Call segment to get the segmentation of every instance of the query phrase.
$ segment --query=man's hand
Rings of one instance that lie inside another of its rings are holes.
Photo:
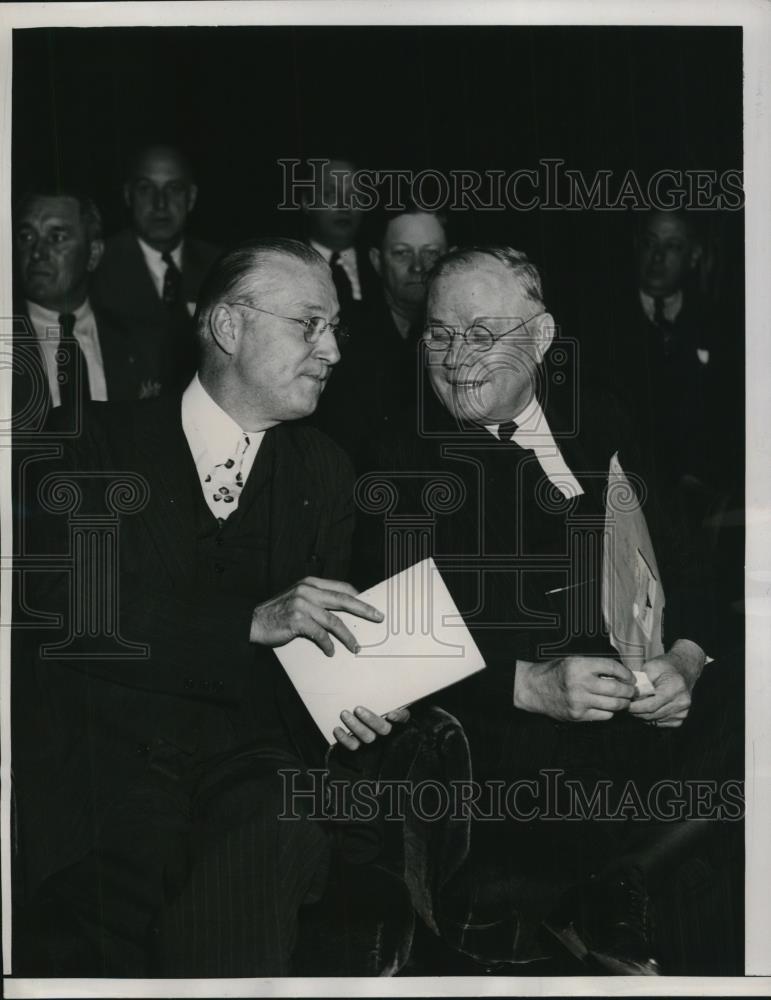
[[[411,717],[408,709],[404,708],[388,713],[383,717],[377,715],[365,707],[356,707],[353,712],[344,710],[339,716],[350,732],[338,726],[332,731],[338,743],[350,750],[356,750],[364,743],[371,743],[379,736],[387,736],[391,731],[393,722],[404,723]]]
[[[542,663],[517,661],[514,691],[514,707],[562,721],[590,722],[608,720],[617,712],[628,709],[635,692],[634,676],[628,668],[618,661],[597,657],[570,656]]]
[[[664,728],[675,728],[681,726],[689,713],[691,702],[691,693],[704,665],[705,655],[699,646],[687,640],[678,640],[667,653],[647,662],[642,668],[654,686],[655,692],[635,701],[630,705],[629,712],[645,722]]]
[[[317,644],[327,656],[334,656],[334,647],[329,633],[333,634],[352,652],[357,653],[359,648],[353,635],[333,611],[342,610],[374,622],[381,622],[384,616],[379,610],[357,599],[355,588],[346,582],[307,577],[287,591],[259,605],[254,609],[250,634],[250,642],[271,647],[281,646],[298,636],[305,636]]]

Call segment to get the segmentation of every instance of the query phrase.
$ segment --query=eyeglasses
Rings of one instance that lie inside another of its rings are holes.
[[[494,343],[503,337],[514,332],[545,313],[541,311],[512,327],[498,332],[495,328],[502,323],[510,322],[510,317],[480,317],[474,320],[472,324],[464,330],[444,324],[434,323],[428,323],[424,330],[424,338],[429,350],[446,350],[450,347],[455,336],[460,335],[468,347],[481,352],[490,350]]]
[[[342,347],[349,339],[349,334],[345,327],[338,323],[330,323],[322,317],[313,317],[305,319],[281,315],[242,301],[232,301],[229,305],[239,305],[267,315],[300,324],[303,328],[303,335],[306,342],[312,345],[318,343],[327,330],[331,331],[336,340],[338,347]]]

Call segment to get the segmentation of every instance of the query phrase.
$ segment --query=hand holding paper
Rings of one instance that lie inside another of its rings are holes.
[[[484,662],[449,593],[432,559],[426,559],[359,595],[358,601],[384,611],[382,621],[369,616],[357,617],[340,608],[337,616],[360,650],[356,653],[340,637],[339,630],[330,630],[329,635],[335,654],[330,660],[310,637],[301,637],[277,648],[276,654],[313,718],[328,741],[333,743],[341,711],[352,706],[363,706],[380,715],[393,711],[454,683],[483,668]]]
[[[287,643],[299,636],[304,636],[316,643],[327,656],[333,656],[334,648],[330,635],[334,635],[352,652],[357,652],[357,643],[350,631],[334,611],[344,611],[376,622],[384,620],[381,612],[357,598],[357,591],[347,582],[307,577],[290,589],[256,607],[252,616],[250,642],[273,647]]]

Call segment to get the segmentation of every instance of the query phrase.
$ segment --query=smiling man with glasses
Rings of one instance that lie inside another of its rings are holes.
[[[359,584],[367,585],[432,554],[486,662],[487,670],[431,698],[461,720],[469,740],[473,772],[483,794],[472,813],[469,857],[443,896],[435,918],[448,942],[485,962],[519,962],[549,957],[558,940],[595,971],[657,976],[647,879],[664,879],[710,827],[697,821],[637,824],[569,809],[544,795],[544,773],[566,775],[589,804],[605,784],[614,804],[630,780],[641,796],[660,779],[741,776],[740,686],[714,664],[707,666],[692,714],[691,697],[704,667],[709,622],[692,577],[673,558],[657,512],[655,479],[642,476],[623,409],[608,390],[587,380],[571,395],[570,365],[579,359],[545,307],[539,271],[524,253],[508,247],[472,247],[450,251],[429,273],[423,348],[428,384],[419,427],[383,438],[360,485]],[[649,623],[656,647],[635,666],[651,682],[648,695],[608,635],[602,586],[605,534],[614,530],[615,516],[632,500],[645,511],[660,565],[651,573],[668,598],[664,624]],[[494,784],[527,792],[507,799],[506,815],[496,809]],[[625,501],[614,489],[621,470],[629,474]],[[388,504],[369,503],[375,485]]]

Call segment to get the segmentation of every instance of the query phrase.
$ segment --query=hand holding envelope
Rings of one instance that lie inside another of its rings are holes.
[[[342,708],[348,705],[365,705],[373,712],[383,716],[464,678],[484,667],[483,659],[461,617],[433,560],[429,557],[357,596],[357,602],[383,610],[383,616],[355,615],[341,608],[336,612],[346,631],[335,629],[328,634],[335,653],[331,659],[305,634],[274,650],[303,701],[329,743],[334,742]]]
[[[289,589],[255,608],[252,617],[250,641],[275,648],[302,635],[315,642],[328,658],[334,655],[334,645],[329,635],[334,635],[353,653],[358,652],[358,642],[335,611],[343,611],[373,621],[382,621],[383,613],[357,598],[357,591],[347,582],[308,577]],[[378,736],[389,735],[392,722],[405,722],[409,717],[409,712],[404,709],[392,712],[382,718],[364,706],[358,705],[353,712],[345,710],[340,715],[350,732],[336,726],[333,737],[349,750],[356,750],[363,743],[370,743]]]

